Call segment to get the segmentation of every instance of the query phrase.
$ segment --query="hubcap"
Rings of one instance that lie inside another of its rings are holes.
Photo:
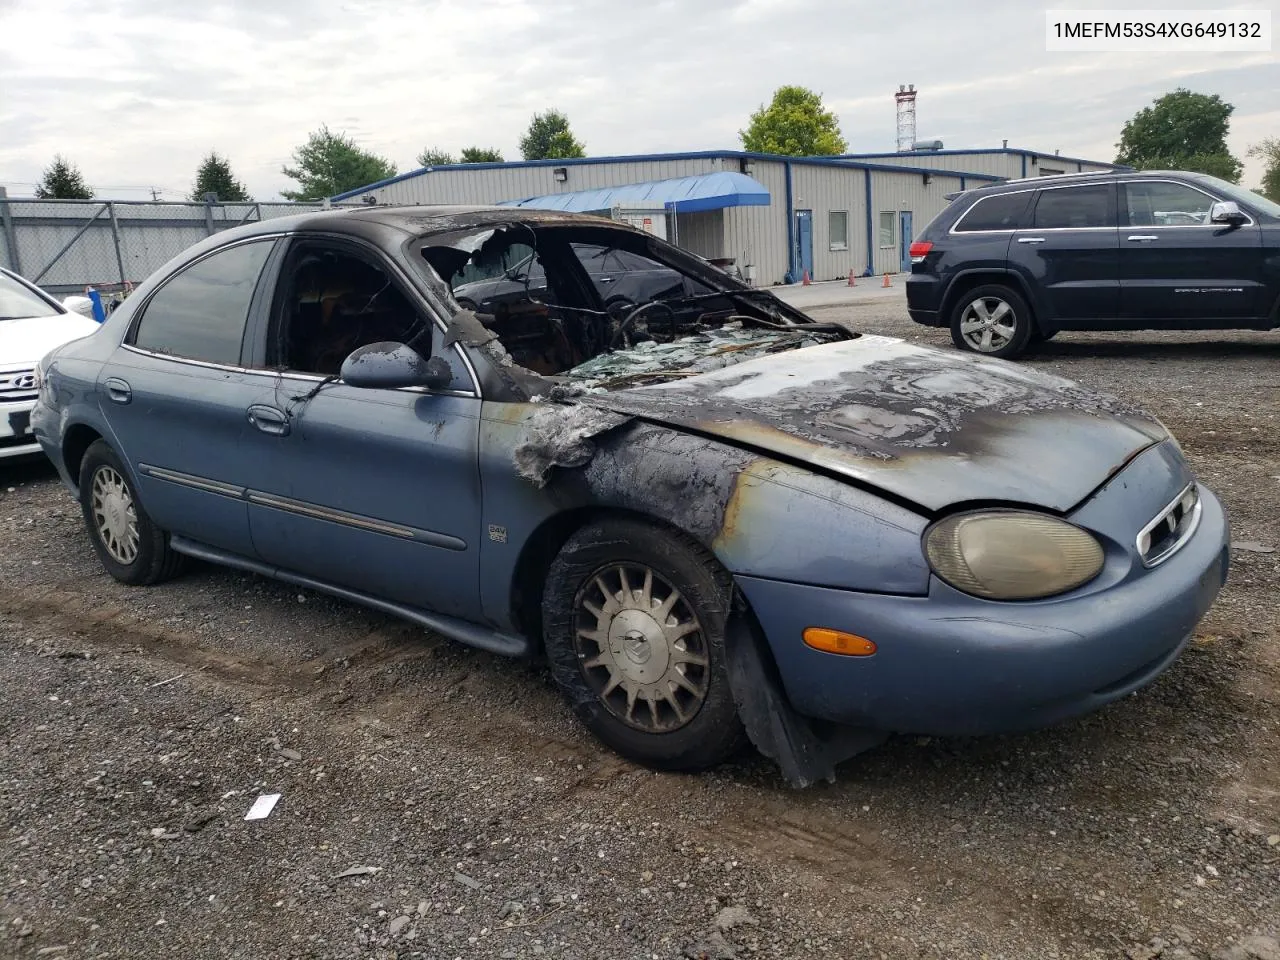
[[[98,538],[112,558],[123,565],[130,565],[137,558],[139,539],[136,510],[130,491],[122,476],[111,467],[105,465],[98,468],[94,475],[92,483],[92,511]]]
[[[997,297],[982,297],[971,302],[962,315],[960,327],[963,339],[975,351],[986,353],[1001,349],[1011,342],[1016,332],[1016,319],[1013,309],[1009,303]]]
[[[707,696],[710,676],[706,637],[695,614],[680,592],[650,568],[640,564],[614,564],[601,569],[581,588],[575,603],[575,646],[582,672],[608,710],[631,727],[650,733],[672,732],[692,721]]]

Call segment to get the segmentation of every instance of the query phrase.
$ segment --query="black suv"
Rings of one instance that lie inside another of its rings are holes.
[[[929,326],[949,326],[956,346],[990,356],[1010,358],[1062,330],[1214,329],[1269,329],[1280,326],[1280,205],[1236,185],[1195,173],[1146,171],[1097,173],[1007,182],[958,194],[911,246],[912,273],[905,286],[911,319]]]

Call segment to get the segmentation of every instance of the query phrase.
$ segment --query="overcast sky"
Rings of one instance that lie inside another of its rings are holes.
[[[497,146],[508,159],[519,159],[517,142],[534,110],[560,107],[592,156],[737,147],[747,116],[781,84],[806,85],[823,93],[853,151],[889,151],[896,145],[893,93],[902,82],[918,87],[918,136],[944,139],[947,148],[1015,146],[1111,161],[1122,123],[1153,98],[1178,86],[1221,95],[1236,106],[1229,144],[1237,157],[1261,137],[1280,136],[1280,62],[1276,53],[1045,53],[1045,7],[1124,7],[1123,1],[1035,0],[542,0],[252,0],[0,0],[0,180],[14,196],[28,196],[55,152],[69,156],[103,198],[149,198],[152,185],[167,199],[185,198],[201,156],[213,148],[226,155],[255,198],[269,200],[291,184],[279,170],[310,131],[326,123],[408,171],[423,147]],[[1213,4],[1165,0],[1128,7],[1197,9]],[[1256,187],[1262,170],[1251,160],[1242,182]],[[1266,10],[1268,1],[1223,5]]]

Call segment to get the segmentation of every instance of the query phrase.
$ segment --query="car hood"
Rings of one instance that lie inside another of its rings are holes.
[[[77,314],[68,313],[0,321],[0,367],[15,367],[32,368],[50,351],[70,341],[90,334],[99,329],[99,323]]]
[[[748,449],[802,463],[869,485],[932,511],[967,502],[1021,503],[1064,512],[1077,505],[1141,450],[1169,436],[1159,422],[1116,399],[1088,391],[1069,381],[1006,362],[917,346],[893,338],[863,336],[856,339],[764,357],[678,381],[580,397],[582,403],[720,439]]]

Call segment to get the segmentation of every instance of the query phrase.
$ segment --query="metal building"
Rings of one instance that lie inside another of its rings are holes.
[[[1020,175],[1019,151],[945,151],[828,158],[797,158],[737,151],[717,151],[596,158],[430,166],[336,196],[331,200],[394,204],[501,204],[602,213],[639,223],[709,260],[736,267],[749,282],[762,285],[799,281],[805,274],[817,281],[909,271],[909,245],[915,234],[949,203],[946,194]]]

